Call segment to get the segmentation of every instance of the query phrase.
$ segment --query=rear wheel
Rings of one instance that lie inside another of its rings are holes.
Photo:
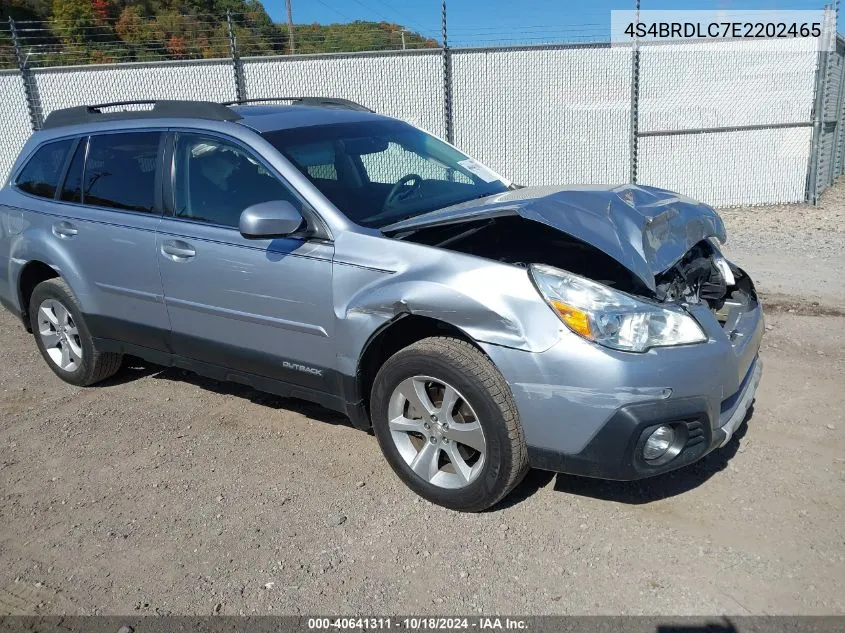
[[[480,511],[498,502],[521,480],[528,468],[526,445],[516,408],[506,382],[487,357],[469,343],[455,338],[438,337],[421,340],[398,352],[386,361],[376,376],[371,397],[371,411],[374,430],[385,457],[398,475],[410,488],[431,502],[460,511]]]
[[[121,365],[122,355],[100,351],[96,348],[86,325],[77,301],[67,284],[58,277],[41,283],[34,289],[29,306],[30,323],[39,350],[50,368],[64,381],[79,386],[88,386],[101,381],[117,372]]]

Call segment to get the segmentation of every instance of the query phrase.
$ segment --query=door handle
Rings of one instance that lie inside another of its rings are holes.
[[[180,240],[168,240],[163,243],[161,247],[162,254],[175,261],[185,261],[192,258],[196,255],[195,249],[189,244]]]
[[[55,223],[52,227],[52,232],[58,237],[64,239],[70,239],[78,234],[78,230],[69,222],[65,221]]]

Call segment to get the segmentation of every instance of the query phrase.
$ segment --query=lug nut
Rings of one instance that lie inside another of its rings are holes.
[[[430,438],[430,442],[433,444],[436,444],[437,442],[437,438],[433,436]]]
[[[436,415],[431,415],[431,421],[436,422],[438,421],[438,419]]]

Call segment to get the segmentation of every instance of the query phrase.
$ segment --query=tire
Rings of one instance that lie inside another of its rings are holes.
[[[388,359],[376,375],[371,394],[371,417],[375,434],[385,458],[402,481],[419,495],[433,503],[458,511],[479,512],[499,502],[521,481],[528,469],[527,449],[517,409],[506,381],[487,357],[471,344],[456,338],[434,337],[421,340],[401,350]]]
[[[120,368],[123,355],[99,351],[95,346],[82,314],[79,303],[66,283],[60,277],[43,281],[34,289],[29,306],[30,323],[38,348],[51,370],[64,381],[77,386],[90,386],[115,374]]]

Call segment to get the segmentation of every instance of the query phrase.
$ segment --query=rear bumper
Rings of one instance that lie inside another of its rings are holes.
[[[708,413],[708,404],[705,398],[695,397],[635,404],[620,408],[584,448],[576,454],[569,454],[529,445],[529,460],[533,468],[612,480],[636,480],[656,475],[683,467],[700,459],[712,451],[726,444],[745,419],[754,397],[762,372],[762,363],[758,357],[750,368],[748,375],[735,399],[736,404],[723,427],[713,429]],[[642,448],[649,435],[657,426],[671,424],[681,438],[683,446],[676,457],[664,464],[649,464],[642,457]]]

